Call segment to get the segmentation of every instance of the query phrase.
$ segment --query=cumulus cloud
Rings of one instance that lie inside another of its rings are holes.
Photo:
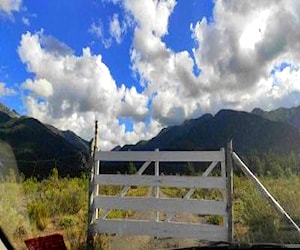
[[[16,93],[17,92],[13,89],[8,87],[6,87],[6,84],[2,82],[0,82],[0,97],[9,96],[15,95]]]
[[[13,13],[11,12],[18,11],[19,11],[21,6],[22,2],[21,0],[0,0],[0,12],[3,12],[9,15]]]
[[[34,73],[34,79],[28,79],[21,85],[32,93],[26,99],[29,113],[61,128],[69,128],[87,138],[92,136],[92,126],[96,117],[100,122],[101,147],[108,148],[121,144],[151,137],[162,127],[180,123],[185,119],[198,117],[204,113],[210,112],[214,113],[223,108],[250,110],[256,107],[270,109],[285,106],[299,105],[300,95],[300,37],[299,20],[300,2],[296,0],[280,1],[215,1],[212,17],[202,19],[190,25],[190,33],[195,42],[195,47],[188,51],[174,52],[164,39],[169,33],[169,20],[176,7],[176,0],[145,0],[133,1],[129,0],[119,1],[105,0],[123,7],[125,16],[113,15],[110,24],[110,34],[117,42],[122,40],[122,25],[119,20],[127,20],[133,30],[133,39],[130,51],[131,69],[137,76],[137,87],[127,88],[123,85],[117,84],[111,74],[108,66],[103,63],[101,55],[92,54],[89,48],[84,48],[81,56],[75,56],[72,51],[61,49],[50,49],[57,46],[47,46],[40,33],[34,34],[26,33],[22,37],[19,49],[19,55],[29,71]],[[104,39],[102,24],[99,20],[99,24],[93,23],[89,31],[102,40],[109,48],[111,40]],[[124,124],[120,124],[119,117],[126,117],[133,121],[133,131],[127,132]],[[195,68],[199,70],[200,74],[195,74]],[[43,96],[42,102],[37,96]]]
[[[197,65],[201,70],[201,78],[203,82],[208,88],[210,93],[218,98],[224,106],[247,108],[258,104],[267,97],[268,101],[263,101],[267,108],[267,103],[272,103],[273,107],[280,102],[276,93],[280,92],[281,97],[288,95],[286,84],[274,85],[273,77],[270,73],[276,64],[284,62],[288,58],[292,60],[294,65],[299,65],[299,41],[300,37],[299,18],[295,12],[300,6],[298,1],[279,1],[275,2],[263,1],[256,2],[250,1],[216,1],[214,11],[214,23],[208,23],[205,17],[192,27],[194,37],[199,46],[194,49],[194,55],[196,59]],[[252,97],[246,98],[250,92]],[[222,92],[223,97],[219,96]],[[297,82],[299,79],[293,79]],[[297,88],[293,89],[297,92]]]
[[[126,89],[124,85],[122,85],[121,91],[123,91],[123,97],[121,105],[120,115],[126,117],[132,117],[136,121],[144,121],[148,112],[148,108],[147,106],[148,102],[148,98],[144,95],[139,94],[134,86],[129,89]]]
[[[109,149],[116,145],[136,141],[141,138],[148,138],[151,132],[159,130],[153,128],[153,124],[145,125],[140,133],[141,125],[133,124],[133,132],[127,132],[124,124],[120,126],[118,117],[125,116],[135,121],[139,121],[144,117],[147,112],[147,98],[138,93],[135,88],[127,89],[123,84],[119,89],[108,68],[103,62],[101,55],[93,55],[88,47],[82,50],[82,55],[78,56],[69,53],[65,53],[65,50],[53,50],[52,46],[43,46],[43,36],[40,32],[33,34],[28,32],[22,35],[18,52],[22,62],[26,64],[28,71],[34,73],[34,79],[28,79],[22,84],[22,88],[28,90],[30,93],[25,100],[29,115],[33,116],[44,122],[52,124],[62,129],[70,129],[87,139],[92,138],[94,122],[98,118],[100,126],[100,144],[102,149]]]
[[[276,65],[290,59],[293,65],[299,66],[299,53],[300,39],[299,18],[297,12],[300,8],[300,3],[296,1],[280,1],[274,2],[262,1],[258,3],[251,1],[216,1],[214,7],[212,18],[204,18],[190,25],[191,35],[196,44],[191,55],[188,51],[175,52],[165,43],[163,38],[168,34],[169,19],[177,3],[171,0],[161,1],[136,1],[124,0],[123,4],[125,11],[135,19],[135,25],[133,45],[131,52],[132,70],[139,75],[146,94],[151,98],[152,108],[152,117],[164,126],[179,123],[188,118],[193,118],[207,112],[214,113],[223,108],[228,108],[250,110],[256,106],[268,109],[277,107],[281,105],[287,106],[292,104],[299,105],[299,91],[295,84],[299,81],[298,67],[291,72],[284,74],[289,76],[289,84],[278,77],[285,73],[271,74]],[[194,68],[199,69],[200,75],[194,74]],[[292,92],[293,99],[288,102]]]
[[[58,40],[54,37],[45,35],[43,29],[40,33],[39,31],[40,41],[41,47],[43,48],[49,53],[60,56],[72,55],[73,54],[73,50],[64,43]]]
[[[194,61],[190,54],[186,51],[175,53],[166,44],[163,39],[168,33],[168,25],[169,19],[175,8],[176,2],[172,0],[166,1],[124,1],[124,7],[129,14],[132,15],[136,23],[134,34],[133,48],[131,52],[132,70],[140,75],[142,87],[145,87],[145,93],[151,98],[152,108],[152,118],[160,123],[164,126],[181,123],[185,118],[197,117],[208,107],[207,95],[204,90],[208,88],[202,84],[200,79],[193,74]]]
[[[53,93],[53,89],[52,84],[45,79],[37,79],[34,81],[30,80],[32,79],[27,79],[21,86],[21,88],[29,90],[36,95],[40,97],[46,97],[44,98],[50,97]]]

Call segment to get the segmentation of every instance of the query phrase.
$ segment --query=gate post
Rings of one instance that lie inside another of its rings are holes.
[[[94,234],[92,226],[93,222],[94,212],[93,204],[94,194],[94,172],[95,166],[94,168],[95,161],[94,163],[93,151],[91,154],[89,165],[88,182],[89,180],[88,191],[88,215],[87,230],[87,234],[86,249],[89,250],[93,250],[94,248]]]
[[[95,133],[94,137],[92,141],[92,145],[90,145],[90,155],[88,179],[89,180],[88,191],[88,217],[87,234],[86,249],[89,250],[93,250],[95,246],[94,245],[94,234],[92,226],[95,212],[94,209],[93,205],[93,201],[95,193],[94,186],[95,174],[99,174],[99,165],[97,169],[96,170],[95,159],[95,154],[98,149],[98,122],[96,119],[95,124]]]
[[[232,151],[233,153],[232,144],[232,140],[231,140],[227,142],[226,153],[226,172],[227,178],[226,178],[227,198],[227,205],[228,223],[228,242],[232,244],[233,238],[233,170]]]

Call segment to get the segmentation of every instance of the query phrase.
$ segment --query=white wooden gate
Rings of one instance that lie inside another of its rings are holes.
[[[92,191],[90,197],[90,213],[92,214],[89,227],[92,234],[105,233],[123,235],[148,235],[160,237],[168,237],[193,238],[201,240],[216,241],[227,241],[230,234],[230,227],[231,219],[229,219],[230,207],[228,206],[227,191],[227,181],[225,163],[225,152],[223,148],[219,151],[139,151],[113,151],[107,152],[99,151],[95,153],[95,161],[93,173],[91,177]],[[171,162],[175,163],[190,162],[209,162],[208,167],[201,176],[160,175],[159,162]],[[118,162],[144,162],[136,174],[132,175],[126,174],[101,174],[101,162],[105,161]],[[218,215],[223,217],[223,225],[218,225],[199,223],[179,222],[173,221],[174,215],[181,213],[188,213],[200,215]],[[111,219],[107,218],[108,212],[114,209],[128,210],[148,212],[154,214],[153,218],[148,220],[118,219]],[[192,199],[193,194],[197,188],[213,189],[217,189],[222,192],[223,200],[216,200]],[[126,194],[132,186],[147,186],[155,191],[153,196],[139,197],[128,197]],[[165,187],[187,188],[185,195],[181,198],[177,198],[161,197],[160,188]],[[123,188],[117,196],[108,196],[100,195],[99,189],[103,185],[114,185],[123,186]],[[153,161],[155,170],[153,175],[143,174]],[[219,176],[212,176],[212,170],[220,167]],[[165,218],[161,220],[160,213],[166,214]]]

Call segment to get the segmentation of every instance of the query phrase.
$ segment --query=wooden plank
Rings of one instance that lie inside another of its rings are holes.
[[[138,161],[149,161],[172,162],[201,162],[220,161],[225,161],[225,156],[224,152],[220,151],[156,151],[99,151],[95,153],[95,159],[102,161],[127,161],[131,162]]]
[[[218,163],[218,161],[215,161],[210,164],[210,165],[202,175],[202,176],[207,177],[216,166]]]
[[[94,177],[100,174],[100,161],[96,160],[95,161],[95,175]],[[95,187],[95,196],[99,195],[99,185],[96,184],[94,187]],[[95,214],[95,218],[98,219],[99,215],[99,211],[100,210],[96,209]]]
[[[209,200],[195,200],[179,199],[161,198],[159,199],[151,197],[149,198],[131,197],[127,197],[103,196],[99,196],[94,198],[94,207],[108,210],[111,209],[129,210],[140,211],[163,211],[167,213],[172,212],[178,213],[183,212],[206,215],[216,214],[219,215],[226,215],[226,205],[223,201]]]
[[[193,176],[163,176],[141,175],[119,175],[107,174],[103,174],[95,177],[97,184],[106,185],[117,185],[134,186],[132,185],[139,186],[154,186],[164,187],[162,186],[170,187],[174,187],[197,188],[210,188],[221,189],[226,190],[226,178],[222,177],[205,177],[199,176],[201,177]]]
[[[222,161],[221,164],[221,175],[222,177],[226,177],[226,165],[225,161]],[[225,149],[223,148],[221,148],[221,152],[222,150],[225,154]]]
[[[224,227],[213,225],[197,224],[193,224],[170,222],[141,221],[123,220],[97,220],[94,225],[94,229],[95,233],[105,233],[123,235],[148,235],[162,237],[189,238],[201,240],[216,241],[227,241],[227,229]]]
[[[227,240],[230,244],[233,240],[233,234],[234,236],[233,227],[233,173],[232,154],[232,140],[227,143],[226,152],[226,165],[227,185],[226,183],[227,189],[227,214],[228,224],[227,222],[228,228],[228,238]]]
[[[142,175],[143,173],[151,163],[152,162],[147,161],[149,162],[145,162],[136,173],[136,175]]]
[[[158,177],[159,177],[159,161],[155,161],[155,176]],[[156,185],[155,188],[155,198],[157,198],[158,200],[160,191],[159,185]],[[156,221],[159,221],[159,211],[157,211],[156,214]],[[158,149],[154,150],[157,152],[160,150]]]
[[[223,161],[221,163],[221,176],[225,178],[226,178],[226,163],[227,162]],[[225,189],[221,190],[222,195],[223,197],[223,201],[227,203],[227,190],[223,190]],[[224,217],[224,221],[228,224],[228,219],[226,216],[226,221]],[[223,148],[221,148],[221,151],[225,152],[225,149]]]
[[[183,199],[190,199],[190,198],[194,193],[196,189],[195,188],[191,188],[186,194]]]

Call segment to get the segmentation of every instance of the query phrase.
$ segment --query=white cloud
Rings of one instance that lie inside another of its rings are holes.
[[[100,123],[101,146],[106,149],[116,145],[148,138],[154,135],[164,126],[181,123],[184,119],[197,117],[204,113],[210,112],[214,113],[223,108],[228,108],[250,110],[255,107],[269,109],[281,106],[299,105],[300,97],[300,76],[299,72],[300,58],[300,38],[299,19],[300,1],[283,1],[215,1],[212,21],[208,22],[206,18],[190,25],[191,35],[196,44],[191,55],[188,51],[174,52],[164,40],[168,34],[170,17],[175,10],[176,0],[141,0],[137,1],[125,0],[123,2],[111,0],[124,8],[125,17],[116,15],[112,18],[110,35],[121,42],[124,24],[120,24],[120,20],[125,20],[135,30],[130,53],[132,71],[139,76],[141,86],[127,89],[123,84],[120,88],[113,78],[108,67],[103,63],[101,55],[93,55],[89,48],[84,48],[81,56],[76,56],[72,53],[61,53],[65,50],[53,50],[43,44],[42,34],[23,34],[19,50],[19,55],[29,71],[35,73],[35,79],[26,80],[31,84],[23,85],[33,93],[26,100],[29,113],[61,128],[71,129],[86,138],[92,137],[93,122],[97,118]],[[99,24],[92,23],[89,31],[99,38],[108,48],[113,40],[104,38],[102,25],[99,20]],[[41,79],[45,79],[52,87],[53,91],[51,95],[44,95],[44,101],[40,101],[35,95],[47,92],[38,88],[41,84],[34,85]],[[125,125],[119,124],[119,117],[127,117],[133,121],[133,132],[126,132]],[[284,61],[290,65],[281,70],[278,66]],[[194,75],[194,68],[200,69],[200,75]],[[141,94],[137,89],[144,89]],[[148,124],[144,122],[147,117]]]
[[[277,97],[269,93],[275,93],[272,84],[272,77],[270,73],[275,65],[284,61],[288,58],[292,60],[294,64],[299,64],[299,42],[295,42],[300,38],[299,23],[299,18],[293,13],[293,9],[299,9],[299,1],[279,1],[275,2],[263,1],[256,2],[250,1],[217,1],[215,5],[214,16],[214,22],[209,24],[204,18],[196,24],[193,28],[195,39],[199,44],[199,47],[194,50],[194,55],[198,66],[202,71],[201,78],[208,87],[210,93],[219,96],[222,91],[223,96],[221,100],[222,105],[231,107],[250,108],[264,102],[267,108],[271,102],[273,107],[281,103]],[[285,87],[280,87],[277,91],[281,92],[281,95],[285,95],[287,90]],[[245,96],[251,92],[251,96],[246,103],[244,99],[240,99],[241,96]]]
[[[96,37],[101,38],[102,38],[103,34],[102,27],[102,25],[100,21],[98,25],[94,22],[93,22],[90,27],[88,31],[92,34],[96,35]]]
[[[7,87],[6,88],[6,84],[2,82],[0,82],[0,97],[7,96],[11,96],[16,94],[16,91],[14,89]]]
[[[138,24],[141,29],[154,32],[156,36],[160,37],[168,33],[168,19],[174,8],[176,4],[176,0],[169,0],[161,1],[157,0],[147,1],[148,0],[135,1],[125,0],[124,5],[127,11],[129,11],[134,17]]]
[[[289,107],[299,105],[300,89],[300,69],[299,65],[297,66],[293,65],[289,65],[282,70],[275,71],[273,78],[274,78],[272,84],[269,88],[267,94],[272,101],[276,106],[280,106]]]
[[[158,121],[163,125],[170,125],[180,123],[186,118],[196,117],[202,113],[199,111],[206,111],[208,104],[207,95],[204,91],[206,87],[201,85],[201,81],[193,73],[194,62],[190,54],[186,51],[175,53],[163,42],[163,37],[168,34],[168,22],[176,4],[176,1],[125,1],[124,5],[127,12],[134,17],[136,24],[134,35],[133,48],[131,52],[132,69],[141,76],[142,81],[141,83],[145,88],[145,92],[152,100],[152,111],[153,119]]]
[[[28,18],[22,17],[22,21],[26,26],[30,26],[30,22]]]
[[[1,11],[9,15],[12,14],[13,11],[19,11],[21,6],[22,2],[21,0],[0,0],[0,13]]]
[[[109,30],[111,36],[115,39],[118,44],[122,43],[121,42],[121,39],[122,31],[119,21],[118,14],[114,14],[112,19],[110,23]]]
[[[51,36],[45,35],[43,30],[42,29],[39,33],[40,40],[40,44],[42,48],[46,50],[48,52],[54,55],[61,56],[71,55],[73,54],[73,50],[64,43],[56,39],[55,37]]]
[[[274,108],[280,105],[299,105],[300,95],[295,83],[299,82],[299,75],[295,73],[286,81],[278,86],[274,86],[275,77],[270,73],[274,66],[289,59],[293,65],[299,65],[300,38],[299,19],[297,12],[300,8],[300,1],[280,1],[274,2],[262,1],[258,3],[251,1],[215,1],[212,22],[208,23],[206,17],[190,26],[193,38],[197,44],[192,55],[186,51],[176,53],[162,40],[168,33],[168,23],[176,5],[176,1],[135,1],[125,0],[123,4],[125,9],[134,19],[136,23],[132,50],[131,52],[132,68],[141,78],[141,83],[145,88],[145,92],[152,101],[152,114],[154,119],[165,125],[170,125],[182,122],[185,118],[193,118],[207,112],[214,113],[223,108],[243,109],[250,110],[256,106],[264,108]],[[198,77],[193,72],[194,67],[199,68],[201,73]],[[288,101],[291,92],[293,96],[292,101]],[[291,76],[291,71],[286,74]],[[278,78],[279,74],[274,75]]]
[[[109,48],[110,47],[112,42],[111,39],[109,39],[105,38],[103,29],[103,25],[101,21],[99,19],[98,26],[94,21],[91,25],[88,31],[90,33],[96,36],[101,42],[105,48]]]
[[[53,89],[52,84],[45,79],[38,79],[34,81],[30,80],[32,79],[27,79],[21,86],[21,88],[29,90],[39,97],[43,97],[46,98],[51,96],[52,94],[53,96]]]
[[[135,88],[126,89],[124,85],[118,88],[107,66],[103,63],[101,55],[93,55],[88,47],[82,50],[82,55],[67,54],[63,51],[59,55],[59,50],[47,49],[49,47],[42,47],[42,42],[43,36],[40,32],[35,34],[27,33],[22,35],[22,37],[18,51],[20,58],[30,72],[34,73],[34,79],[27,79],[21,87],[30,91],[26,99],[26,105],[28,110],[28,114],[37,118],[44,122],[52,124],[62,129],[70,129],[87,139],[93,138],[93,128],[95,119],[99,120],[100,132],[100,144],[102,149],[109,149],[117,145],[132,142],[127,140],[136,140],[150,136],[147,128],[154,127],[151,123],[147,126],[144,126],[144,132],[139,133],[139,137],[136,136],[136,129],[140,129],[140,125],[134,124],[132,132],[126,132],[125,125],[119,125],[118,117],[125,116],[134,121],[139,121],[144,117],[147,112],[147,98],[138,93]]]
[[[126,16],[123,21],[124,22],[120,23],[118,14],[114,14],[110,20],[109,21],[107,29],[108,31],[106,32],[103,24],[101,20],[99,20],[97,25],[94,21],[89,28],[88,32],[92,34],[98,38],[106,49],[111,47],[114,39],[118,45],[122,42],[122,36],[126,33],[127,29],[127,27],[131,25],[131,19]]]
[[[133,117],[135,121],[136,120],[138,121],[142,121],[145,119],[148,112],[147,104],[148,102],[148,98],[144,95],[139,94],[134,86],[127,90],[123,84],[121,90],[124,91],[121,107],[120,115],[122,116],[129,117]]]

